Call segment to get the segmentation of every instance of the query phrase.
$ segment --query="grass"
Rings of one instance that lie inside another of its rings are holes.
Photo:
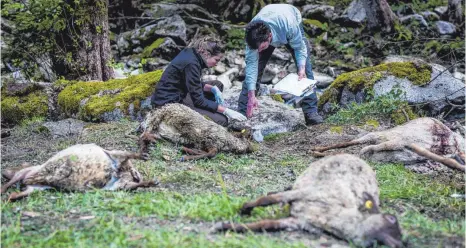
[[[294,154],[292,150],[287,153],[263,150],[258,154],[236,155],[222,152],[212,159],[189,162],[179,162],[180,146],[160,141],[151,147],[150,161],[133,161],[145,179],[157,177],[161,182],[160,187],[129,192],[90,191],[84,194],[53,191],[35,193],[28,198],[14,203],[2,202],[2,230],[1,237],[3,247],[189,247],[288,247],[321,246],[319,238],[308,234],[282,232],[271,234],[213,234],[208,232],[215,222],[230,221],[244,223],[266,218],[280,218],[288,214],[287,208],[276,206],[255,209],[250,217],[238,215],[239,209],[243,203],[272,191],[279,191],[288,186],[311,164],[311,157]],[[464,189],[459,189],[449,182],[411,172],[401,165],[391,164],[372,164],[377,174],[383,211],[395,214],[399,220],[405,236],[411,247],[431,247],[440,244],[449,246],[453,241],[463,245],[465,227],[464,214],[464,200],[449,197],[454,193],[464,194]],[[123,136],[138,125],[134,122],[122,121],[114,123],[90,125],[85,134],[75,139],[51,139],[43,134],[33,133],[27,125],[12,131],[12,135],[2,147],[2,163],[4,157],[10,158],[1,166],[10,166],[35,159],[42,162],[59,150],[75,143],[96,143],[110,149],[136,150],[136,141]],[[9,156],[20,150],[29,153],[38,154],[38,158]],[[277,135],[265,143],[273,142],[285,136]],[[40,214],[36,217],[25,217],[29,213]],[[335,242],[332,237],[324,235],[324,239]],[[43,143],[44,138],[48,140],[47,144]]]

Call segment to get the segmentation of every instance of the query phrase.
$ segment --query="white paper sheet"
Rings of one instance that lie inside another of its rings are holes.
[[[295,73],[290,73],[276,84],[273,88],[274,89],[281,92],[286,93],[288,93],[296,96],[300,96],[304,94],[305,92],[314,87],[317,82],[316,80],[312,80],[307,78],[304,78],[299,81],[298,80],[298,75]]]

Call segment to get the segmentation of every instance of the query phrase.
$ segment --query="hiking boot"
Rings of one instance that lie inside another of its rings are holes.
[[[318,124],[323,123],[323,119],[316,111],[315,113],[311,113],[305,114],[305,121],[307,126],[315,125]]]

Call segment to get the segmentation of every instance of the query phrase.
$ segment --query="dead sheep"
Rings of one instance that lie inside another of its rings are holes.
[[[53,188],[68,191],[84,191],[96,188],[108,190],[131,190],[141,187],[150,187],[159,184],[155,181],[143,181],[141,175],[133,166],[130,159],[140,159],[145,160],[147,155],[141,152],[137,153],[117,150],[106,150],[95,144],[78,144],[70,147],[57,153],[41,165],[33,166],[27,166],[15,172],[8,170],[3,171],[1,174],[11,180],[1,187],[1,193],[5,193],[9,187],[18,182],[22,182],[27,188],[23,191],[18,193],[14,192],[9,195],[9,200],[15,200],[27,196],[36,190],[41,190]]]
[[[328,150],[362,144],[371,144],[361,149],[360,155],[366,157],[370,160],[384,162],[396,162],[413,163],[417,161],[421,161],[427,158],[441,163],[451,168],[465,171],[464,162],[464,152],[465,146],[464,141],[464,137],[452,131],[445,125],[437,119],[425,117],[412,120],[402,125],[387,130],[376,132],[372,132],[354,140],[325,147],[317,147],[311,148],[311,153],[317,156],[326,156],[322,152]],[[448,157],[456,157],[454,159]]]
[[[303,230],[313,232],[325,231],[361,246],[368,246],[378,241],[390,247],[402,247],[402,237],[400,228],[396,217],[392,215],[380,213],[379,208],[379,190],[374,172],[370,166],[358,157],[347,154],[341,154],[321,159],[311,164],[307,169],[296,181],[293,187],[288,191],[270,194],[244,204],[241,210],[241,214],[250,214],[254,207],[283,203],[289,203],[291,216],[283,219],[264,220],[253,223],[245,224],[219,223],[214,227],[214,231],[224,231],[229,230],[239,232],[250,231]]]
[[[255,150],[253,143],[250,142],[246,135],[236,134],[231,133],[225,128],[206,118],[197,112],[186,106],[181,104],[174,103],[163,106],[148,113],[145,119],[140,126],[140,130],[144,133],[154,134],[156,138],[168,140],[176,144],[181,144],[188,147],[183,147],[184,151],[193,156],[182,156],[181,161],[193,160],[207,157],[212,159],[219,151],[241,154],[252,152]]]

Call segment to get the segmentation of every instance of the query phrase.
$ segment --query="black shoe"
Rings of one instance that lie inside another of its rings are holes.
[[[307,126],[319,124],[323,123],[323,118],[317,113],[308,113],[310,114],[305,114],[305,121]]]

